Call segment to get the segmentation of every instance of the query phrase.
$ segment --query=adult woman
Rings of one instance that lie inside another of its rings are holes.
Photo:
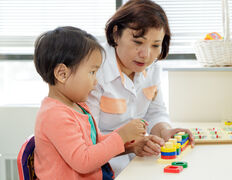
[[[106,25],[106,35],[108,43],[104,46],[106,53],[106,58],[97,74],[98,84],[96,88],[89,97],[88,104],[98,123],[99,127],[103,133],[107,133],[116,129],[132,119],[144,119],[149,123],[147,131],[150,135],[139,142],[135,142],[134,145],[129,145],[128,152],[133,152],[137,155],[141,156],[158,155],[160,152],[160,148],[164,143],[163,139],[167,140],[179,131],[184,131],[190,134],[190,140],[193,145],[193,138],[191,132],[186,129],[172,129],[170,125],[170,121],[164,104],[160,87],[160,69],[156,62],[165,58],[168,54],[170,41],[170,32],[167,18],[165,13],[161,7],[155,3],[149,0],[130,0],[125,5],[118,9],[114,15],[109,20]],[[130,159],[127,154],[111,161],[111,164],[116,173],[120,172],[128,163]]]

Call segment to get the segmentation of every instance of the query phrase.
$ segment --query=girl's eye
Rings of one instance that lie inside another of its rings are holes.
[[[142,44],[142,42],[134,40],[133,41],[137,44]]]
[[[90,74],[93,75],[97,72],[95,71],[91,71]]]

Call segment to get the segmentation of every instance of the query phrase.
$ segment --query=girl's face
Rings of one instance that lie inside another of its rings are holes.
[[[115,39],[117,46],[115,47],[116,51],[117,60],[118,60],[122,71],[129,76],[130,75],[135,72],[140,72],[144,71],[147,66],[148,66],[160,55],[162,46],[162,42],[165,34],[163,29],[149,28],[147,32],[144,36],[140,37],[135,37],[138,33],[139,32],[129,28],[126,28],[123,32],[121,36]]]
[[[75,72],[72,72],[68,79],[67,80],[64,88],[69,91],[66,91],[66,94],[70,100],[71,99],[74,102],[82,102],[86,101],[91,89],[92,91],[97,83],[96,77],[96,73],[100,66],[102,62],[102,56],[100,51],[98,50],[94,50],[91,54],[87,55],[77,68]]]

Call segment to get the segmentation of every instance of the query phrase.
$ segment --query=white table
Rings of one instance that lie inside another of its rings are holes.
[[[175,174],[163,173],[163,168],[167,165],[161,164],[156,161],[157,157],[135,157],[130,163],[118,176],[115,180],[178,180],[227,180],[232,179],[232,144],[225,144],[211,145],[197,145],[192,149],[185,153],[181,160],[188,162],[188,168],[184,169],[181,173]],[[181,123],[182,127],[216,127],[220,126],[220,123]]]

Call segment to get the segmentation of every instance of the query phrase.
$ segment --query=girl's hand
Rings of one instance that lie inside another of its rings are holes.
[[[189,140],[192,147],[194,147],[194,139],[193,135],[189,129],[177,128],[171,129],[167,129],[165,128],[161,130],[161,137],[166,141],[175,135],[176,133],[181,132],[187,132],[185,133],[189,134]]]
[[[128,123],[123,126],[117,130],[117,133],[120,135],[124,142],[125,143],[131,142],[142,137],[146,134],[146,126],[147,122],[144,120],[138,119],[134,119],[136,120],[132,120]]]
[[[146,156],[150,156],[154,155],[156,156],[160,154],[161,150],[160,150],[162,145],[163,146],[165,142],[164,141],[163,139],[159,137],[154,135],[149,135],[151,136],[146,136],[142,138],[136,142],[132,144],[128,145],[128,149],[129,148],[132,150],[130,151],[136,154],[136,155],[141,157]]]

